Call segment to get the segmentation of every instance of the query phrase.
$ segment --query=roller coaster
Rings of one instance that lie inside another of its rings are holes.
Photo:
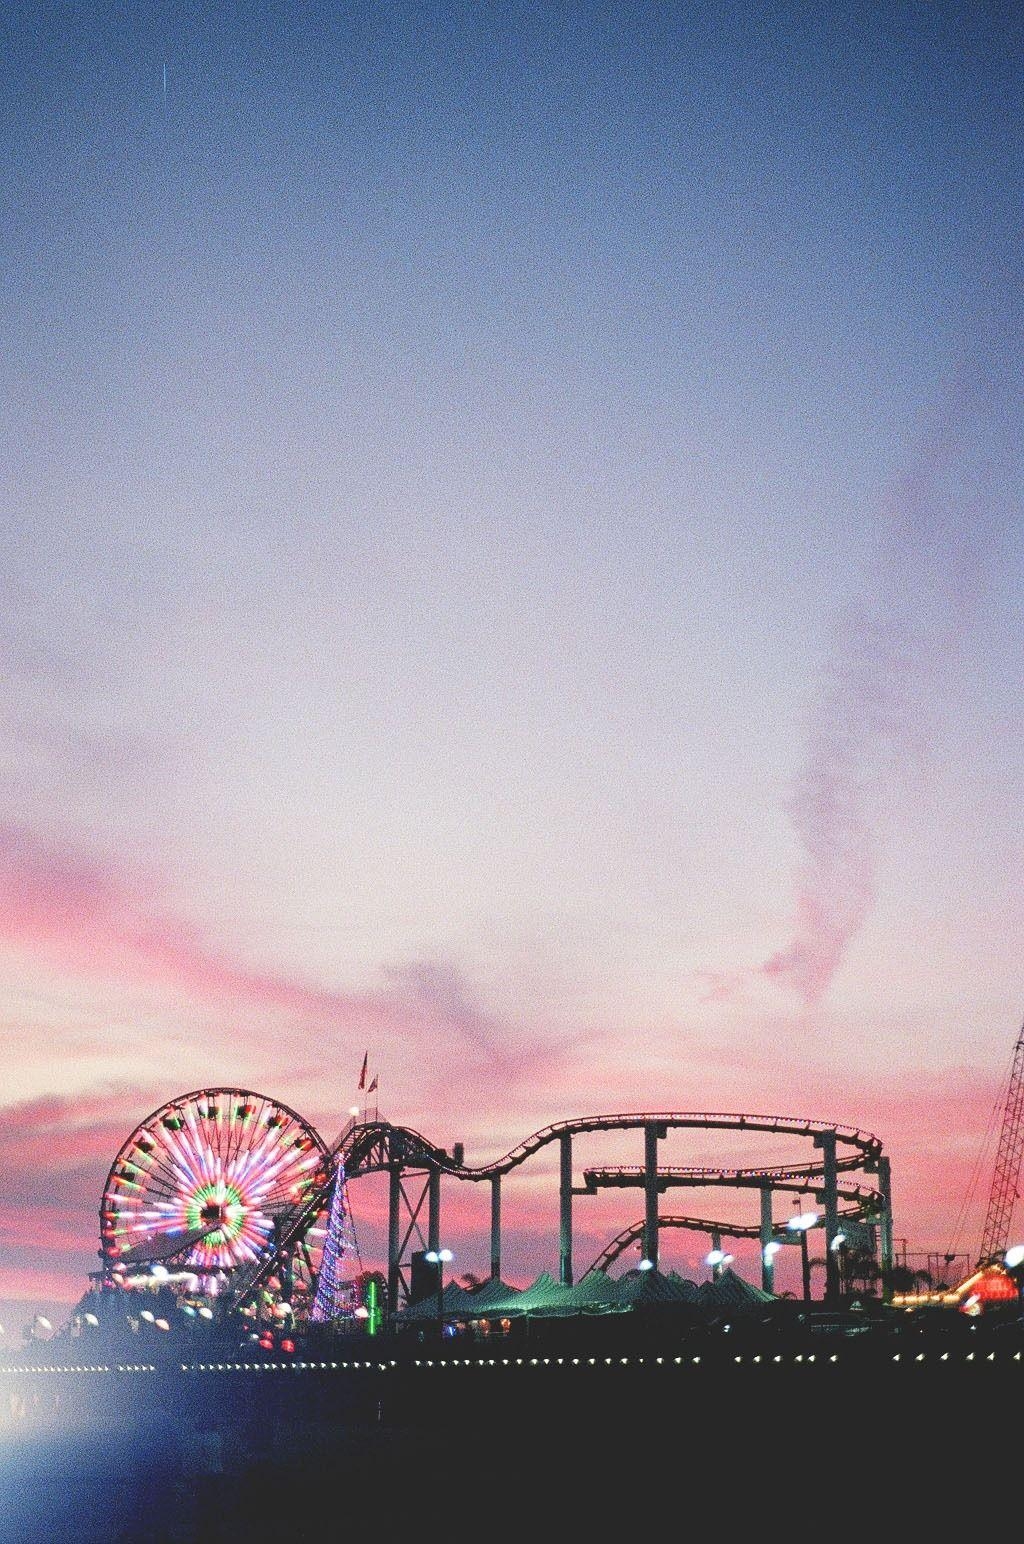
[[[722,1236],[759,1238],[762,1246],[762,1287],[773,1291],[773,1245],[787,1235],[773,1213],[774,1194],[809,1194],[820,1207],[827,1242],[825,1300],[836,1300],[841,1289],[836,1245],[856,1223],[878,1228],[883,1283],[894,1265],[890,1165],[878,1138],[851,1126],[781,1115],[662,1111],[592,1115],[554,1122],[531,1134],[499,1159],[467,1165],[460,1145],[450,1152],[412,1128],[382,1120],[350,1119],[330,1147],[296,1111],[265,1096],[237,1088],[213,1088],[178,1096],[145,1118],[119,1150],[108,1176],[100,1206],[103,1281],[117,1287],[150,1270],[194,1278],[193,1286],[243,1310],[270,1281],[286,1296],[310,1303],[323,1261],[326,1219],[336,1187],[370,1174],[387,1174],[387,1299],[395,1308],[409,1301],[413,1254],[440,1250],[442,1181],[490,1186],[490,1275],[501,1275],[503,1180],[549,1145],[558,1149],[559,1281],[574,1284],[573,1202],[608,1188],[639,1188],[644,1194],[644,1217],[615,1237],[590,1268],[605,1271],[631,1243],[639,1242],[646,1262],[657,1268],[661,1228],[684,1228],[709,1235],[717,1249]],[[659,1163],[659,1145],[672,1130],[755,1133],[804,1140],[814,1149],[803,1162],[752,1167],[685,1167]],[[668,1189],[718,1187],[759,1191],[760,1212],[757,1224],[732,1224],[701,1217],[659,1215],[659,1199]],[[643,1163],[574,1170],[573,1143],[581,1135],[634,1132],[642,1138]],[[871,1187],[839,1178],[853,1174],[875,1177]]]

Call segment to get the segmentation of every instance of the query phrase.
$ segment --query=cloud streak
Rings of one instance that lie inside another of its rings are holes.
[[[956,387],[940,411],[914,466],[898,479],[886,504],[884,537],[859,599],[838,615],[816,698],[809,711],[803,756],[786,807],[799,846],[790,938],[754,969],[702,976],[707,1000],[726,1000],[759,978],[789,990],[810,1010],[822,1001],[875,902],[883,771],[897,767],[923,740],[922,688],[934,684],[953,658],[984,583],[997,507],[982,497],[984,474],[966,464],[964,428],[972,403],[966,388]]]
[[[809,1007],[818,1003],[828,990],[850,944],[863,925],[875,898],[876,839],[869,813],[869,787],[886,705],[891,709],[894,656],[898,647],[896,634],[877,619],[850,619],[841,629],[829,681],[808,736],[804,762],[795,779],[787,809],[802,852],[797,871],[792,935],[788,943],[761,963],[759,975],[793,990]]]

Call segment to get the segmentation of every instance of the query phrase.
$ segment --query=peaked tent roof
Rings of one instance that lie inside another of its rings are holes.
[[[466,1304],[473,1302],[473,1295],[455,1281],[450,1281],[444,1286],[441,1296],[441,1306],[443,1314],[448,1315],[461,1314],[466,1311]],[[438,1315],[438,1298],[436,1292],[430,1292],[424,1297],[402,1309],[402,1318],[427,1319],[436,1319]]]
[[[725,1269],[717,1281],[703,1282],[697,1291],[701,1306],[712,1311],[719,1311],[723,1309],[739,1312],[775,1301],[772,1295],[746,1281],[730,1269]]]
[[[572,1289],[562,1286],[548,1272],[542,1272],[531,1285],[518,1294],[513,1306],[516,1312],[550,1313],[569,1312],[575,1311],[570,1299]]]
[[[524,1315],[553,1316],[622,1311],[643,1306],[685,1304],[713,1314],[727,1309],[736,1314],[775,1299],[727,1269],[717,1281],[707,1281],[698,1286],[674,1272],[665,1275],[656,1270],[642,1271],[634,1269],[615,1279],[600,1271],[591,1271],[571,1288],[560,1285],[548,1272],[542,1272],[531,1285],[519,1290],[500,1280],[488,1281],[483,1287],[470,1291],[452,1280],[443,1288],[442,1312],[445,1317],[474,1318]],[[432,1294],[402,1310],[402,1319],[436,1320],[438,1313],[437,1295]]]
[[[618,1303],[618,1283],[599,1270],[591,1270],[571,1290],[572,1300],[581,1307],[588,1305],[606,1305]]]
[[[665,1275],[656,1270],[640,1271],[635,1269],[626,1273],[614,1283],[618,1302],[624,1306],[636,1306],[663,1303],[680,1303],[695,1304],[698,1300],[698,1290],[695,1284],[680,1277],[674,1273]]]
[[[499,1278],[492,1278],[476,1289],[472,1290],[469,1294],[474,1307],[481,1310],[488,1310],[497,1305],[504,1305],[508,1300],[518,1298],[521,1290],[506,1283]]]

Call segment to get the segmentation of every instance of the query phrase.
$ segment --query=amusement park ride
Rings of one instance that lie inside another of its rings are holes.
[[[1024,1025],[1015,1042],[1010,1075],[1003,1110],[1002,1122],[979,1257],[979,1265],[984,1266],[1003,1259],[1009,1243],[1015,1203],[1019,1193],[1019,1182],[1024,1150]]]
[[[100,1207],[102,1276],[106,1285],[126,1289],[159,1282],[200,1299],[225,1298],[253,1317],[273,1316],[283,1304],[300,1306],[304,1316],[315,1317],[329,1229],[322,1224],[335,1187],[344,1204],[344,1178],[315,1129],[286,1105],[249,1091],[219,1088],[190,1093],[153,1111],[123,1144],[109,1172]],[[330,1217],[344,1238],[344,1222],[331,1205]]]
[[[1024,1153],[1024,1025],[1014,1043],[1010,1072],[1002,1101],[1000,1132],[977,1263],[953,1288],[942,1284],[923,1292],[898,1293],[893,1301],[904,1307],[931,1305],[954,1306],[969,1314],[981,1313],[986,1306],[1019,1305],[1021,1292],[1020,1279],[1024,1261],[1024,1245],[1009,1245]],[[962,1220],[974,1195],[975,1175],[971,1181],[960,1215]],[[952,1244],[943,1257],[947,1265],[967,1256],[956,1255]]]
[[[849,1127],[780,1116],[665,1112],[592,1116],[557,1122],[531,1135],[500,1159],[476,1167],[465,1164],[460,1144],[448,1152],[407,1127],[353,1117],[329,1147],[304,1118],[280,1102],[241,1088],[213,1088],[180,1095],[146,1117],[121,1148],[110,1169],[100,1205],[103,1290],[152,1289],[155,1280],[208,1315],[240,1313],[254,1330],[365,1317],[352,1270],[359,1260],[348,1202],[348,1182],[368,1173],[388,1174],[388,1251],[386,1301],[393,1312],[410,1301],[413,1263],[440,1253],[442,1180],[488,1184],[490,1195],[492,1280],[500,1280],[502,1260],[502,1186],[504,1178],[549,1144],[559,1151],[559,1282],[573,1286],[573,1201],[607,1188],[639,1188],[644,1194],[644,1216],[610,1243],[590,1269],[604,1272],[631,1242],[639,1241],[646,1264],[657,1267],[660,1228],[682,1227],[707,1234],[719,1256],[723,1237],[757,1237],[761,1243],[763,1289],[774,1290],[774,1255],[784,1242],[801,1242],[806,1265],[806,1230],[822,1224],[826,1237],[826,1301],[838,1299],[843,1238],[880,1234],[883,1282],[892,1271],[893,1251],[889,1163],[877,1138]],[[713,1169],[659,1164],[659,1144],[671,1130],[761,1133],[810,1141],[817,1155],[789,1165]],[[749,1224],[659,1214],[659,1199],[668,1189],[722,1187],[759,1192],[759,1219]],[[643,1164],[585,1168],[574,1178],[573,1139],[594,1133],[633,1131],[642,1138]],[[802,1233],[772,1215],[775,1193],[809,1196],[819,1210],[803,1213]],[[849,1182],[856,1173],[877,1177],[872,1187]]]

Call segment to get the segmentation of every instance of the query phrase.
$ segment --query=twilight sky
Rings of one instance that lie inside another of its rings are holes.
[[[949,1245],[1024,1007],[1021,413],[1023,22],[1014,5],[412,5],[166,4],[8,7],[0,26],[3,175],[0,305],[0,1302],[74,1300],[95,1257],[99,1187],[122,1138],[158,1103],[214,1081],[284,1098],[333,1136],[368,1047],[385,1114],[483,1161],[550,1120],[609,1109],[742,1109],[830,1118],[878,1132],[893,1156],[897,1235],[919,1250]],[[542,1163],[507,1192],[508,1276],[522,1280],[555,1261],[555,1190]],[[461,1268],[486,1265],[485,1196],[462,1192],[444,1213]],[[577,1208],[580,1264],[642,1209],[628,1195]],[[794,1156],[696,1136],[664,1155],[676,1163]],[[379,1253],[378,1197],[369,1181],[355,1198],[367,1264]],[[669,1234],[665,1258],[693,1274],[706,1244]],[[977,1249],[986,1170],[958,1246]],[[677,1210],[746,1206],[691,1194]]]

